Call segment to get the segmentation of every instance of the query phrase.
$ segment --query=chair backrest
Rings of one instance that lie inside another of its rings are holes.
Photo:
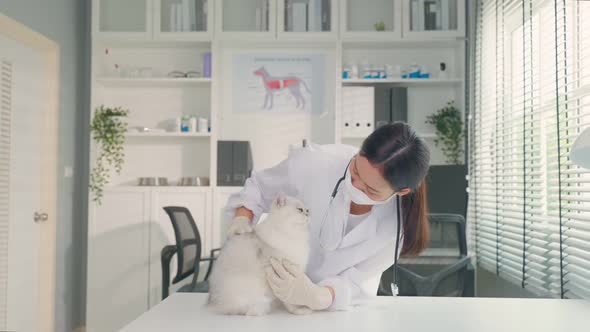
[[[465,229],[465,220],[463,216],[458,214],[429,214],[430,236],[430,241],[428,246],[422,256],[428,256],[432,255],[441,256],[455,256],[455,257],[467,255],[467,245]]]
[[[426,249],[418,257],[401,257],[399,262],[397,283],[400,295],[455,296],[459,296],[463,292],[467,269],[465,262],[467,254],[467,245],[465,229],[465,221],[462,215],[455,214],[429,214],[430,241]],[[379,295],[391,295],[390,285],[393,280],[393,265],[383,273],[378,291]],[[446,274],[440,279],[436,279],[440,272],[452,266],[462,266],[452,273]],[[427,294],[422,294],[425,289],[429,290]]]
[[[177,273],[173,281],[175,283],[191,275],[195,272],[195,265],[201,256],[201,237],[195,222],[189,210],[184,207],[172,206],[168,206],[163,208],[170,218],[174,230],[177,249]]]

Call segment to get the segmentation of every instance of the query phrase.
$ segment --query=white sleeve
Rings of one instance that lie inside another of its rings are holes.
[[[382,273],[394,263],[395,249],[395,242],[391,242],[384,248],[375,255],[364,261],[352,267],[347,269],[335,277],[330,277],[319,282],[318,285],[332,287],[334,291],[334,300],[328,310],[346,310],[352,305],[359,305],[367,302],[376,296],[378,287]]]
[[[290,167],[293,162],[293,154],[274,167],[258,171],[253,172],[250,178],[246,180],[244,187],[241,191],[230,196],[224,211],[233,217],[236,208],[244,207],[252,211],[254,215],[253,222],[256,223],[262,214],[269,211],[272,202],[279,193],[291,196],[296,196],[296,190],[292,183]]]

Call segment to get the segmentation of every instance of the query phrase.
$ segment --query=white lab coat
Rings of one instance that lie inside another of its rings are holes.
[[[358,150],[350,146],[342,145],[313,145],[291,151],[288,158],[274,167],[253,173],[246,182],[242,191],[231,196],[226,207],[226,212],[233,214],[237,207],[243,206],[253,211],[255,223],[259,220],[260,215],[268,211],[272,200],[280,193],[299,198],[310,210],[311,251],[306,273],[313,282],[323,286],[329,286],[334,289],[335,297],[329,310],[340,310],[364,303],[375,296],[382,272],[394,264],[396,233],[397,227],[396,200],[392,199],[386,204],[375,206],[366,219],[348,233],[342,238],[342,228],[348,217],[350,202],[343,182],[339,187],[338,193],[332,204],[329,204],[332,191],[337,182],[344,174],[347,164]],[[341,242],[335,250],[327,250],[320,247],[319,230],[326,211],[331,211],[322,232],[323,245]],[[403,247],[400,241],[399,251]]]

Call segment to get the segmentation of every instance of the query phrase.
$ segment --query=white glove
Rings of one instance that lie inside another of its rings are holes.
[[[229,227],[227,233],[228,238],[237,235],[252,232],[253,230],[250,219],[244,216],[236,216]]]
[[[315,284],[310,280],[299,266],[284,259],[281,263],[278,259],[270,258],[271,265],[266,270],[267,280],[273,292],[278,299],[289,304],[306,306],[313,310],[322,310],[328,308],[332,303],[333,299],[329,289]]]

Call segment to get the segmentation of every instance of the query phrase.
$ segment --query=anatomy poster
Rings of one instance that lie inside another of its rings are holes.
[[[259,111],[277,112],[298,111],[312,113],[323,113],[323,103],[325,78],[324,55],[314,54],[263,54],[246,53],[234,55],[233,60],[232,94],[233,98],[233,112],[250,112]]]

